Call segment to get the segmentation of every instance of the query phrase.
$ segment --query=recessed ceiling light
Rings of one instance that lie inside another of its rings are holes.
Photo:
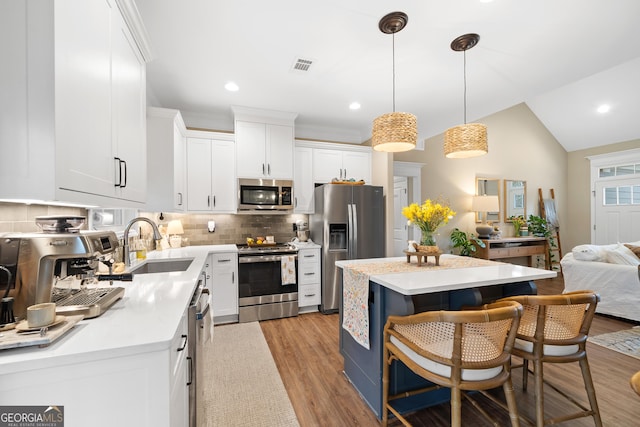
[[[229,91],[234,92],[239,90],[239,86],[235,83],[233,82],[229,82],[225,84],[225,89]]]
[[[356,102],[352,102],[349,106],[350,109],[353,110],[357,110],[361,108],[361,107],[360,103]]]
[[[602,104],[597,108],[597,112],[602,114],[605,113],[609,112],[611,108],[610,105],[606,104]]]

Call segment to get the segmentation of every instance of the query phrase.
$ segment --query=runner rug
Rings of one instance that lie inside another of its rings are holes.
[[[634,328],[593,336],[588,338],[588,341],[593,343],[618,352],[640,359],[640,326],[632,327]]]
[[[270,351],[258,322],[215,326],[212,339],[204,345],[200,354],[203,360],[199,365],[204,373],[199,377],[198,396],[198,427],[247,427],[300,426]]]

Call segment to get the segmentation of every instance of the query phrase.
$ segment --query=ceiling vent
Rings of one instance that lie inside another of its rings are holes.
[[[307,72],[311,69],[310,68],[313,63],[313,61],[309,59],[300,58],[296,58],[292,67],[292,71],[297,72]]]

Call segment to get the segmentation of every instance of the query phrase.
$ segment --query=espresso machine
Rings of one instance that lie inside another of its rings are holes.
[[[84,222],[84,217],[37,217],[36,222],[43,230],[38,233],[8,233],[0,234],[0,265],[7,269],[11,274],[2,275],[0,282],[0,293],[13,299],[12,308],[16,321],[26,318],[26,308],[32,305],[47,302],[56,302],[58,314],[84,314],[86,319],[99,315],[124,294],[124,288],[114,287],[90,289],[85,286],[60,290],[55,288],[55,284],[67,278],[76,278],[81,284],[87,280],[95,281],[100,261],[109,264],[112,260],[112,254],[119,245],[116,234],[111,231],[80,231],[80,227]]]

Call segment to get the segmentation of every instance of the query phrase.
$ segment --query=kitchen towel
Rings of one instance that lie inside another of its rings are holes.
[[[203,318],[201,327],[204,329],[203,340],[205,344],[209,343],[213,339],[214,329],[214,312],[212,302],[212,296],[209,292],[208,297],[208,311]]]
[[[355,341],[367,349],[370,349],[369,334],[369,309],[368,304],[369,282],[369,274],[347,267],[343,268],[343,319],[342,328],[349,332]]]
[[[296,284],[296,273],[295,262],[296,258],[294,255],[290,255],[286,256],[284,254],[281,258],[281,281],[283,286],[288,285]]]

